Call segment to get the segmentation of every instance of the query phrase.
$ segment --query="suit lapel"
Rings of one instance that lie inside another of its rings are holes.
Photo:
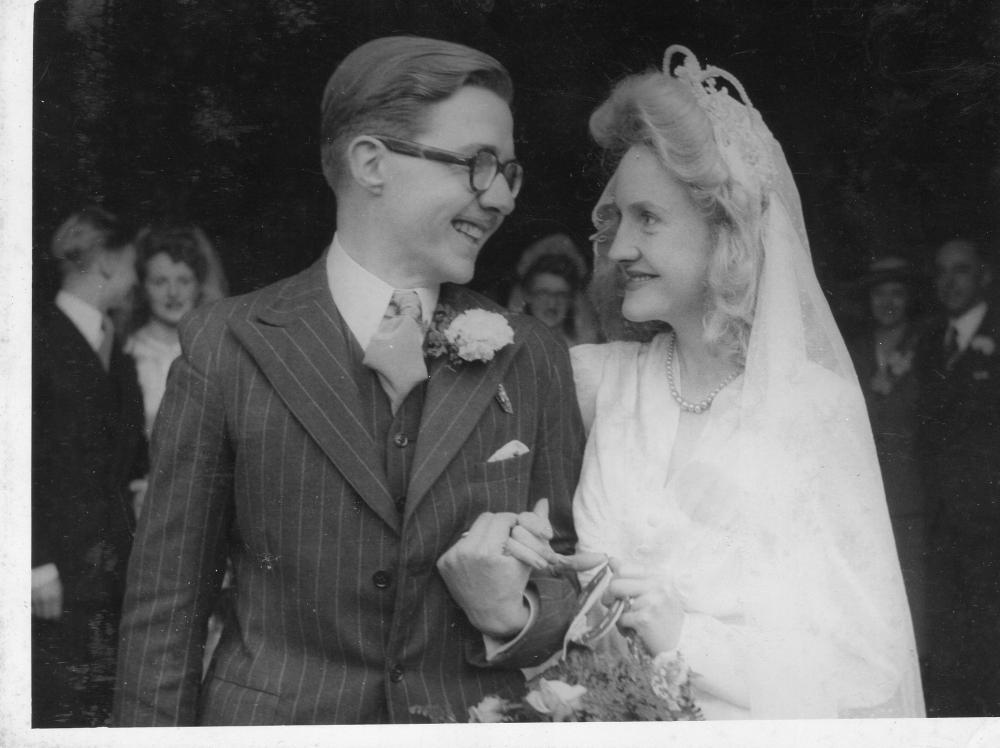
[[[368,505],[395,531],[400,532],[400,518],[394,504],[363,407],[358,384],[352,375],[350,346],[355,344],[330,296],[324,258],[290,281],[276,300],[259,310],[255,317],[230,321],[230,327],[260,367],[267,379],[289,409],[332,462]]]
[[[418,440],[409,485],[406,506],[408,515],[414,510],[433,484],[464,445],[483,412],[493,401],[500,383],[521,344],[515,328],[515,342],[501,349],[491,363],[472,362],[451,366],[444,355],[431,363]],[[459,313],[469,308],[479,307],[503,313],[502,309],[457,286],[446,284],[441,291],[441,303],[450,305]]]
[[[968,367],[968,362],[971,357],[974,357],[976,352],[972,350],[971,341],[977,337],[984,336],[996,340],[996,321],[994,318],[994,310],[992,304],[987,307],[987,310],[975,331],[970,339],[970,342],[962,352],[956,357],[948,377],[956,378],[956,372],[960,371],[964,372]]]

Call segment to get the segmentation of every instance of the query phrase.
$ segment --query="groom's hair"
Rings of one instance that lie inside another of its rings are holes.
[[[513,84],[507,70],[492,56],[460,44],[414,36],[392,36],[370,41],[357,48],[342,61],[326,84],[321,107],[321,153],[323,173],[329,185],[336,191],[346,172],[346,147],[352,139],[362,134],[383,135],[414,139],[422,133],[427,108],[450,97],[464,86],[478,86],[493,92],[510,105],[513,97]]]

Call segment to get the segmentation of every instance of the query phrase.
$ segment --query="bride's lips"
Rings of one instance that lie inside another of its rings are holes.
[[[655,274],[642,272],[635,270],[629,269],[624,271],[625,285],[625,289],[636,289],[648,282],[660,277]]]

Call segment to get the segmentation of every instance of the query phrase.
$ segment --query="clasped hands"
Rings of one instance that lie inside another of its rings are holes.
[[[532,511],[517,513],[483,513],[438,560],[437,567],[455,601],[463,608],[472,624],[484,634],[499,639],[508,639],[518,634],[528,623],[531,612],[526,597],[526,588],[531,571],[549,569],[558,564],[560,556],[551,549],[549,542],[555,535],[548,517],[549,503],[547,499],[539,499]]]
[[[556,553],[548,544],[554,535],[548,516],[548,500],[540,499],[530,513],[483,513],[438,561],[437,567],[454,599],[464,609],[472,624],[484,634],[500,639],[508,639],[518,634],[528,622],[530,613],[525,593],[531,570],[587,572],[609,560],[605,554],[582,552],[567,556]],[[634,629],[652,654],[676,648],[682,630],[685,614],[664,577],[640,565],[611,558],[610,563],[614,577],[601,599],[609,608],[617,600],[625,600],[625,608],[617,624],[620,629]]]

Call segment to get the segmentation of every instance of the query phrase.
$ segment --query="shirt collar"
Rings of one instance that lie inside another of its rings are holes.
[[[362,349],[366,349],[379,326],[388,306],[395,288],[361,266],[341,244],[339,237],[335,234],[326,258],[326,267],[328,282],[334,302]],[[438,301],[439,287],[414,288],[421,302],[421,311],[425,327],[429,325]]]
[[[56,295],[55,304],[71,321],[84,337],[94,350],[98,350],[103,339],[102,322],[104,317],[100,311],[78,297],[65,290],[60,290]]]
[[[958,349],[964,351],[975,334],[983,320],[987,311],[987,304],[985,300],[977,304],[958,317],[951,320],[950,325],[956,329],[956,340]]]

